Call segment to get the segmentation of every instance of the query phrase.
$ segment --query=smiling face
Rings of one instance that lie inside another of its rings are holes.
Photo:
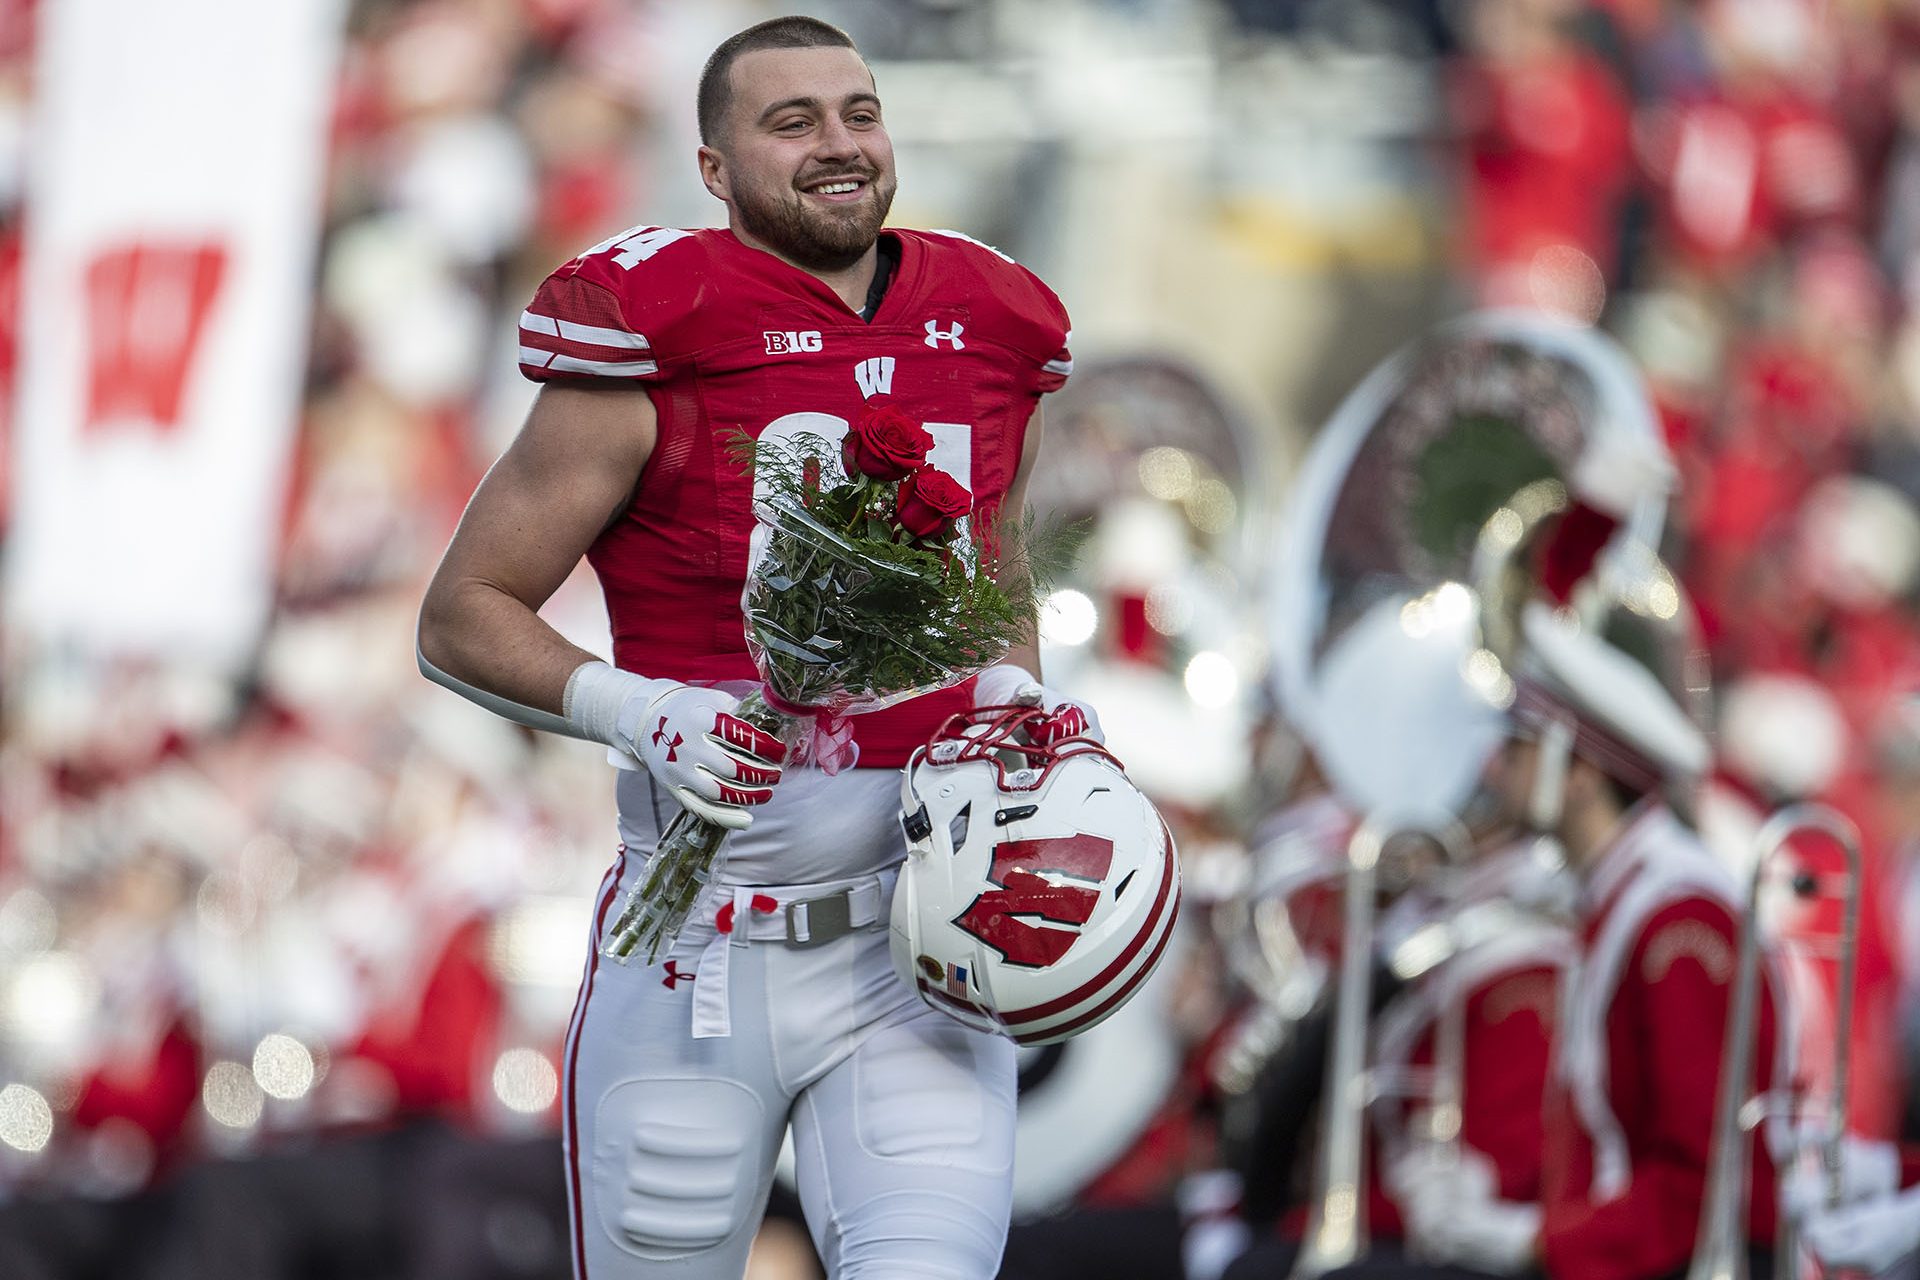
[[[760,50],[741,55],[730,68],[730,100],[721,137],[698,153],[707,189],[731,207],[735,230],[794,264],[813,271],[841,271],[853,266],[871,249],[890,208],[896,184],[892,149],[869,70],[854,49],[835,47]]]

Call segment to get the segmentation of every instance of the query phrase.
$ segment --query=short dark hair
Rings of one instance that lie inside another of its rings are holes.
[[[743,54],[762,50],[837,47],[858,50],[853,40],[843,30],[821,20],[805,16],[786,16],[763,21],[728,38],[716,48],[706,63],[698,84],[697,107],[699,133],[703,145],[714,145],[732,98],[730,75],[732,64]]]

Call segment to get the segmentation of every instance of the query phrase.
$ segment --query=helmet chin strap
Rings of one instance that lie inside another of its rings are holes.
[[[1566,777],[1574,739],[1574,727],[1567,719],[1556,717],[1547,723],[1539,739],[1536,770],[1528,807],[1528,825],[1536,834],[1531,854],[1542,870],[1562,874],[1569,868],[1567,852],[1557,830],[1564,810]]]
[[[1535,831],[1550,834],[1557,831],[1564,813],[1566,779],[1575,735],[1574,726],[1567,719],[1556,717],[1545,723],[1539,738],[1536,769],[1528,805],[1527,821]]]

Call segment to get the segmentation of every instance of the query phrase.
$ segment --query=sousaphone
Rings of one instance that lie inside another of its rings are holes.
[[[1311,1278],[1355,1261],[1367,1251],[1364,1047],[1372,968],[1369,950],[1375,869],[1390,831],[1456,832],[1488,758],[1505,736],[1504,711],[1512,699],[1514,609],[1537,594],[1572,597],[1590,580],[1641,575],[1663,524],[1674,471],[1641,381],[1618,346],[1597,332],[1531,312],[1499,311],[1469,315],[1402,349],[1369,376],[1331,419],[1304,461],[1284,522],[1270,598],[1277,698],[1352,811],[1367,815],[1348,853],[1347,920],[1311,1217],[1294,1276]]]

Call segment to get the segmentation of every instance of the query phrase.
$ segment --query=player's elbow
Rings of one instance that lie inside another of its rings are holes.
[[[462,631],[459,618],[458,594],[437,578],[424,596],[416,624],[416,659],[423,675],[436,680],[441,672],[459,674],[460,656],[457,640]]]

